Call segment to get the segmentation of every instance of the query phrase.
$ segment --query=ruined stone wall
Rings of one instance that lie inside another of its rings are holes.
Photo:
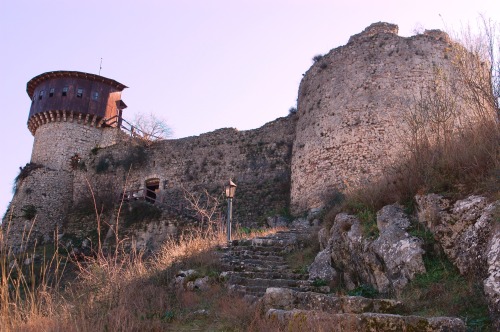
[[[197,192],[206,189],[215,196],[222,194],[224,186],[230,178],[238,185],[234,205],[234,220],[243,224],[254,224],[263,221],[266,214],[278,211],[282,213],[289,207],[291,149],[295,135],[295,127],[296,117],[290,116],[276,120],[254,130],[241,131],[231,128],[225,128],[197,136],[157,142],[148,146],[141,143],[128,140],[93,153],[89,152],[84,156],[86,171],[79,171],[75,173],[73,202],[78,202],[85,199],[89,192],[84,178],[90,179],[97,195],[109,196],[111,191],[118,200],[127,180],[127,190],[145,188],[146,179],[157,178],[161,181],[158,196],[160,207],[171,207],[175,209],[186,209],[186,204],[183,195],[183,188],[191,192]]]
[[[376,177],[396,156],[400,148],[398,144],[402,124],[401,115],[414,100],[420,89],[432,79],[436,68],[452,75],[450,51],[452,47],[446,34],[435,30],[408,38],[397,36],[397,25],[385,23],[376,23],[351,38],[347,45],[333,49],[314,64],[304,76],[299,88],[297,133],[293,148],[292,167],[291,203],[294,212],[324,206],[333,191],[349,189]]]

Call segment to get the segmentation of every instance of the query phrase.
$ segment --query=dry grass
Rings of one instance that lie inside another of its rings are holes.
[[[56,251],[49,254],[50,260],[27,264],[13,264],[14,256],[7,246],[5,239],[0,232],[0,267],[1,271],[0,298],[0,331],[140,331],[160,331],[173,330],[178,331],[207,330],[244,331],[254,326],[264,326],[259,317],[253,315],[254,309],[244,301],[229,294],[217,279],[220,269],[216,249],[226,244],[226,234],[193,230],[182,234],[179,238],[168,240],[157,254],[146,259],[141,252],[124,253],[121,249],[106,255],[102,250],[82,261],[74,260],[70,262],[73,271],[60,283],[64,263],[67,257]],[[171,287],[178,269],[195,268],[200,274],[211,276],[212,284],[208,291],[180,291]],[[14,258],[20,262],[33,255],[32,251]],[[244,236],[251,237],[264,234],[260,232]],[[37,251],[36,255],[41,258],[44,254]],[[72,275],[77,276],[72,280],[67,279]]]
[[[379,180],[347,193],[344,200],[339,204],[333,205],[325,215],[324,221],[328,224],[332,224],[336,214],[342,211],[359,214],[370,211],[374,213],[384,206],[398,202],[406,206],[412,212],[415,194],[438,193],[454,199],[460,199],[471,194],[480,194],[493,199],[500,199],[500,126],[494,121],[471,124],[450,136],[442,140],[440,144],[431,144],[426,140],[408,143],[406,157],[402,161],[387,168]]]

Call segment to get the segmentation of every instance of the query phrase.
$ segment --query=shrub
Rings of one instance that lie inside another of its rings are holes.
[[[406,314],[413,314],[425,316],[456,316],[462,318],[465,322],[467,326],[467,330],[476,331],[489,331],[491,326],[491,321],[488,314],[488,307],[482,291],[481,283],[465,279],[465,277],[461,276],[458,270],[445,256],[435,252],[428,251],[424,257],[424,262],[426,269],[426,273],[417,275],[403,291],[398,297],[398,299],[404,301]]]
[[[126,170],[130,169],[132,167],[137,168],[144,165],[147,161],[148,153],[147,155],[146,148],[142,145],[136,145],[128,150],[126,154],[123,159],[120,160],[119,164]]]
[[[373,298],[378,297],[379,293],[373,286],[365,284],[363,284],[348,292],[347,294],[351,296],[360,296],[368,298]]]
[[[44,166],[34,163],[27,163],[24,167],[20,167],[20,171],[19,173],[14,180],[13,191],[15,193],[17,193],[17,190],[21,182],[29,176],[35,170]]]
[[[318,62],[319,61],[323,58],[323,55],[317,54],[319,55],[315,55],[312,59],[314,63]]]
[[[113,160],[111,155],[107,155],[101,157],[96,165],[96,173],[102,173],[107,171],[111,165]]]
[[[127,204],[122,211],[123,216],[124,220],[125,226],[128,227],[136,223],[146,220],[157,219],[161,217],[162,211],[157,207],[152,204],[139,200]]]
[[[102,148],[98,146],[96,146],[91,149],[91,154],[93,155],[97,155],[99,150]]]
[[[36,206],[29,204],[31,205],[26,205],[21,208],[22,213],[22,217],[28,220],[32,220],[37,214],[37,210]]]
[[[289,110],[289,114],[292,115],[296,114],[297,112],[297,108],[295,107],[291,107]]]

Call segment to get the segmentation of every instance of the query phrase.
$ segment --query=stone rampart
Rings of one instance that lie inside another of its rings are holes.
[[[95,154],[87,152],[82,160],[86,165],[87,172],[78,171],[74,182],[73,201],[78,202],[89,195],[85,178],[91,179],[96,191],[105,192],[112,188],[117,200],[127,178],[127,190],[135,190],[144,189],[148,179],[158,179],[160,185],[157,194],[159,201],[173,208],[186,208],[183,190],[193,192],[205,189],[219,197],[230,177],[238,185],[234,205],[234,220],[243,224],[253,224],[264,220],[264,214],[287,210],[289,206],[289,195],[291,151],[294,138],[296,117],[290,116],[276,120],[254,130],[241,131],[231,128],[225,128],[197,136],[156,142],[149,146],[129,140],[100,150]]]
[[[53,170],[46,167],[40,167],[32,170],[24,179],[18,181],[16,191],[2,222],[2,228],[7,234],[8,243],[15,249],[24,246],[24,248],[32,246],[36,243],[39,245],[53,242],[56,235],[63,231],[63,226],[72,203],[72,189],[73,177],[72,173],[62,170]]]
[[[323,206],[335,190],[345,191],[379,175],[387,164],[395,159],[400,148],[398,144],[402,122],[401,115],[413,102],[420,89],[433,79],[436,68],[452,76],[451,56],[450,51],[453,47],[445,33],[434,30],[413,37],[405,38],[397,35],[397,26],[385,23],[376,23],[351,38],[348,44],[332,50],[317,61],[305,74],[299,87],[297,133],[293,148],[292,167],[291,203],[294,213]]]

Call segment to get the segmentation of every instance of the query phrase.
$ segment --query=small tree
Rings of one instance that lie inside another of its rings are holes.
[[[223,200],[222,196],[218,197],[210,194],[206,188],[201,192],[192,192],[183,188],[185,201],[188,203],[188,209],[194,212],[196,216],[200,221],[198,231],[206,237],[213,235],[217,236],[219,234],[223,231],[223,221],[221,212],[222,208]]]
[[[459,33],[456,38],[464,47],[455,49],[455,56],[453,59],[453,63],[458,74],[458,79],[464,88],[461,92],[462,98],[474,113],[487,121],[490,116],[496,116],[497,122],[500,117],[500,109],[499,105],[500,91],[500,36],[498,32],[499,25],[491,20],[481,16],[479,21],[477,34],[473,32],[469,25]]]
[[[152,113],[145,114],[143,113],[137,113],[132,124],[132,128],[131,130],[133,135],[142,139],[149,142],[166,139],[172,136],[172,130],[165,120],[158,116]]]

